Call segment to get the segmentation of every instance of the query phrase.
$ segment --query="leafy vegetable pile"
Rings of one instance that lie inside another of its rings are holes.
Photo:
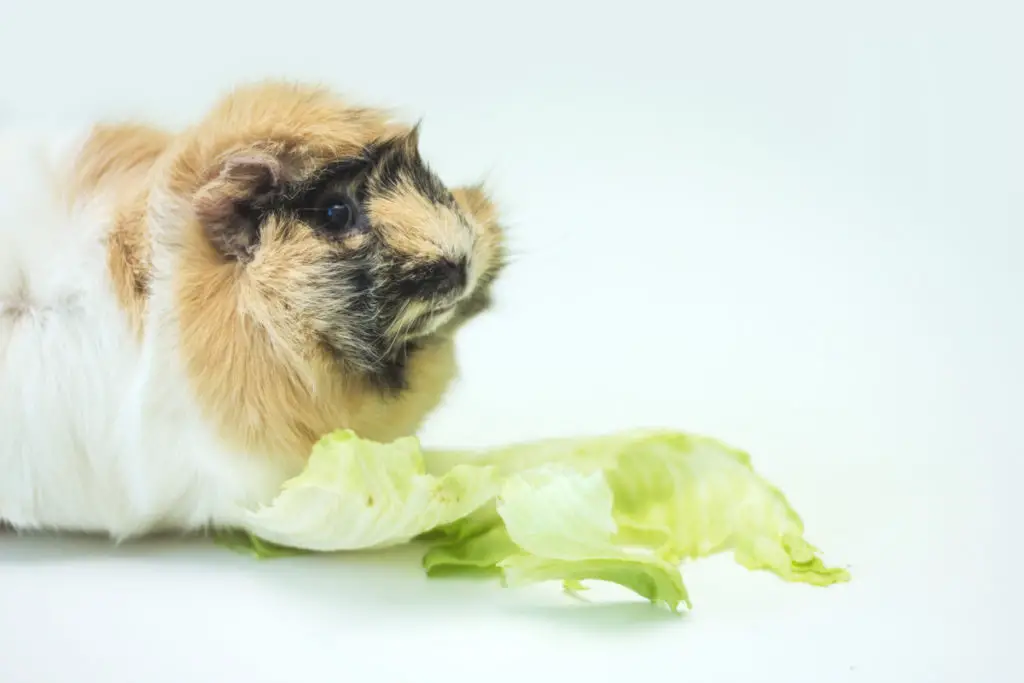
[[[710,438],[676,432],[649,430],[592,438],[543,440],[480,453],[463,451],[423,451],[414,436],[384,444],[363,439],[343,429],[324,437],[314,448],[305,471],[286,483],[273,504],[245,513],[246,534],[231,541],[263,557],[309,551],[331,552],[378,548],[419,540],[428,543],[423,565],[430,576],[463,572],[494,572],[510,587],[558,579],[569,589],[579,589],[587,579],[615,582],[650,600],[677,610],[680,603],[690,605],[678,566],[685,561],[732,550],[736,562],[749,569],[771,571],[783,579],[823,586],[849,580],[846,570],[824,566],[817,549],[804,540],[802,522],[780,491],[755,473],[746,454]]]

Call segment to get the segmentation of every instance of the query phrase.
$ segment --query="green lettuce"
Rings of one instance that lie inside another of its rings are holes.
[[[350,430],[339,430],[322,438],[314,447],[305,469],[297,476],[284,484],[281,492],[271,504],[243,512],[244,530],[252,537],[250,550],[261,555],[289,554],[288,549],[330,552],[381,548],[405,543],[424,532],[465,517],[492,499],[498,491],[499,479],[492,466],[458,465],[441,475],[427,474],[419,441],[410,436],[385,444],[359,438]],[[245,543],[237,535],[223,539],[234,547]]]
[[[435,546],[427,552],[423,563],[429,574],[453,573],[462,567],[478,570],[493,562],[510,586],[560,578],[571,588],[590,578],[621,584],[646,598],[676,608],[680,602],[690,605],[678,567],[682,562],[729,551],[747,569],[771,571],[784,580],[824,586],[850,579],[847,570],[825,566],[816,549],[803,538],[803,523],[781,492],[753,471],[748,455],[710,438],[665,431],[638,431],[606,437],[557,440],[515,446],[476,458],[454,452],[436,453],[436,462],[472,461],[504,469],[505,481],[493,511],[486,510],[449,525],[433,538]]]
[[[747,454],[710,438],[660,429],[586,438],[544,440],[481,452],[423,451],[414,437],[385,444],[364,440],[347,431],[337,432],[319,443],[304,473],[289,483],[274,503],[248,515],[246,530],[253,538],[236,542],[261,555],[289,553],[288,548],[315,550],[353,550],[418,540],[428,545],[422,564],[430,576],[470,573],[495,574],[509,587],[560,580],[567,589],[578,590],[588,581],[612,582],[674,610],[690,603],[679,568],[684,562],[728,551],[745,568],[770,571],[785,580],[823,586],[850,579],[845,569],[826,567],[817,549],[805,540],[803,523],[780,491],[754,472]]]

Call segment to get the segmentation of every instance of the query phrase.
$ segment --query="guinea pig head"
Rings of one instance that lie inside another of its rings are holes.
[[[197,394],[251,448],[256,440],[274,447],[302,448],[325,431],[349,424],[367,393],[402,398],[418,392],[427,398],[405,401],[421,414],[435,405],[449,378],[444,360],[416,361],[440,349],[453,330],[488,305],[490,285],[504,265],[504,238],[493,203],[480,186],[447,188],[420,155],[418,127],[395,123],[382,111],[351,106],[327,91],[280,84],[265,84],[236,91],[180,139],[169,155],[150,206],[155,244],[172,254],[175,308],[181,347]],[[363,430],[368,437],[408,432],[418,416],[402,417],[395,402],[377,411],[390,431]]]
[[[339,363],[384,388],[402,388],[401,360],[418,341],[454,325],[483,308],[490,284],[503,265],[503,237],[491,202],[479,186],[448,189],[419,154],[419,126],[407,127],[389,121],[382,112],[346,106],[325,93],[294,90],[282,112],[267,102],[228,107],[228,118],[245,118],[232,125],[222,122],[197,147],[213,158],[206,165],[206,175],[192,193],[192,205],[205,245],[195,245],[212,267],[229,269],[257,295],[248,305],[266,308],[264,320],[296,354],[309,355],[325,349]],[[261,117],[250,109],[265,109]]]

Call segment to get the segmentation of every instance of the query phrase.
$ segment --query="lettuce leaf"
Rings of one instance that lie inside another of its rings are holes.
[[[338,431],[319,441],[303,474],[288,482],[273,504],[247,514],[245,522],[249,540],[234,538],[234,544],[262,556],[288,554],[290,549],[330,551],[376,548],[417,539],[429,545],[422,562],[429,576],[469,573],[497,574],[510,587],[557,579],[569,590],[579,590],[592,580],[618,583],[650,601],[677,610],[680,604],[691,605],[679,568],[683,562],[727,551],[748,569],[770,571],[785,580],[824,586],[850,579],[845,569],[826,567],[817,549],[805,540],[803,523],[781,492],[753,471],[748,454],[706,437],[661,430],[640,430],[604,436],[536,441],[483,452],[423,451],[415,437],[384,444],[358,438],[352,431]]]
[[[322,438],[315,446],[304,471],[284,484],[281,492],[271,504],[243,513],[244,530],[258,541],[252,544],[252,551],[260,554],[259,541],[270,542],[268,553],[282,553],[275,546],[325,552],[380,548],[405,543],[423,532],[465,517],[492,499],[498,491],[499,480],[493,467],[459,464],[439,477],[426,473],[421,449],[417,438],[409,437],[385,444],[359,438],[350,430],[339,430]]]
[[[674,609],[681,602],[690,605],[678,568],[682,562],[731,550],[736,561],[748,569],[770,571],[785,580],[824,586],[850,579],[845,569],[825,567],[816,548],[803,539],[803,523],[781,492],[755,473],[746,454],[712,439],[668,431],[638,431],[606,437],[549,441],[512,447],[477,458],[454,452],[436,453],[434,462],[472,461],[502,468],[507,476],[492,517],[476,515],[450,526],[423,559],[429,574],[450,573],[465,565],[479,569],[493,561],[511,586],[560,578],[569,587],[588,579],[613,581],[654,602],[662,602]],[[493,528],[503,524],[509,543],[494,544],[498,531],[485,528],[488,521]]]

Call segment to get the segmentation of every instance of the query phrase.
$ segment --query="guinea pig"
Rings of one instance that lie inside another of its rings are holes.
[[[16,529],[96,532],[119,540],[159,531],[187,531],[240,525],[239,509],[270,502],[284,481],[300,472],[315,440],[331,430],[348,427],[366,438],[385,441],[413,434],[442,400],[457,370],[452,340],[462,325],[489,307],[492,285],[505,263],[505,236],[492,200],[479,184],[449,189],[420,157],[418,127],[397,122],[383,110],[353,104],[326,88],[267,81],[241,87],[222,98],[195,124],[176,132],[139,124],[97,124],[63,135],[16,129],[0,133],[0,521]]]

